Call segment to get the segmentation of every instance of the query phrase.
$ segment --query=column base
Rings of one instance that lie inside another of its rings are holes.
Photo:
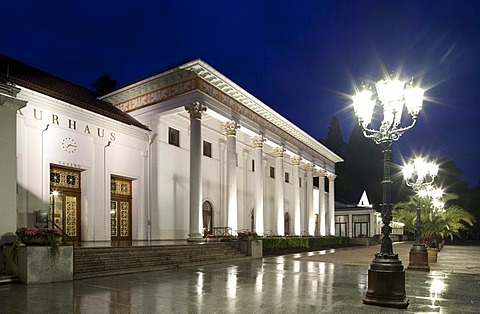
[[[426,247],[422,244],[414,244],[411,249],[409,255],[410,259],[408,268],[406,269],[413,270],[426,271],[430,271],[430,268],[428,262],[428,253]]]
[[[408,307],[409,303],[405,293],[405,272],[403,266],[398,258],[398,255],[387,255],[381,256],[379,252],[373,261],[368,272],[368,288],[367,293],[363,301],[364,304],[386,307],[404,309]]]
[[[202,235],[203,234],[198,233],[188,234],[187,242],[204,242],[205,240]]]

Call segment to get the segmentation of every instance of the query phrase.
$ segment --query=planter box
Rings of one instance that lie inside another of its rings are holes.
[[[59,246],[59,252],[55,257],[51,254],[49,246],[20,246],[16,249],[16,253],[12,254],[12,248],[10,247],[4,251],[4,257],[6,261],[6,274],[18,276],[21,282],[27,284],[35,284],[73,280],[73,246]]]
[[[437,262],[438,250],[437,248],[427,248],[428,256],[428,263],[435,263]]]
[[[247,254],[245,255],[250,256],[253,258],[262,258],[263,256],[263,244],[261,240],[255,240],[253,241],[234,241],[230,242],[232,246],[241,252]]]

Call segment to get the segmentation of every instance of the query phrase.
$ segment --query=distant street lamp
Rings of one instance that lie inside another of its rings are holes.
[[[413,190],[417,192],[417,206],[416,219],[415,242],[410,251],[409,257],[410,259],[408,269],[428,271],[430,270],[428,263],[428,253],[426,248],[421,239],[421,206],[420,201],[421,197],[427,196],[432,191],[432,185],[440,167],[432,162],[427,162],[424,158],[418,157],[403,167],[403,173],[407,186],[411,186]]]
[[[383,189],[381,212],[383,225],[382,230],[381,251],[375,255],[368,273],[368,288],[366,296],[363,301],[366,304],[398,308],[407,308],[409,303],[405,293],[405,270],[397,254],[393,254],[392,242],[389,236],[392,230],[390,223],[392,219],[391,208],[391,186],[392,182],[390,178],[391,158],[391,143],[399,139],[403,133],[415,125],[419,112],[422,108],[424,90],[414,86],[413,81],[406,82],[390,77],[386,77],[375,84],[376,95],[362,84],[359,92],[353,98],[354,111],[365,136],[381,146],[384,158],[383,175],[382,185]],[[371,124],[375,108],[378,103],[383,110],[383,120],[377,131]],[[401,126],[404,105],[411,119],[409,126]]]

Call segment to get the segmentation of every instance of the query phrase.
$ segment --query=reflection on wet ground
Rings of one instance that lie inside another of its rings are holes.
[[[406,310],[400,310],[377,307],[361,304],[366,292],[368,265],[348,265],[308,260],[313,256],[324,255],[328,252],[310,252],[217,265],[88,279],[69,282],[35,285],[12,284],[0,286],[0,313],[320,313],[480,313],[480,276],[476,274],[466,274],[435,270],[430,272],[406,271],[406,291],[411,303]],[[350,250],[350,257],[363,254],[361,250]],[[409,261],[403,261],[404,266]]]

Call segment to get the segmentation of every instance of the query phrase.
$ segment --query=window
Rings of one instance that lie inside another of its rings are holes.
[[[271,178],[275,178],[275,168],[270,166],[270,176]]]
[[[299,187],[302,187],[302,178],[299,178]]]
[[[253,158],[251,161],[251,168],[252,172],[255,172],[255,161]]]
[[[169,127],[168,142],[170,145],[174,145],[175,146],[180,147],[179,140],[179,130],[174,129]]]
[[[285,172],[285,182],[288,183],[290,182],[289,177],[289,173],[287,172]]]
[[[210,142],[204,141],[203,142],[203,155],[207,157],[212,157],[212,144]]]
[[[369,215],[354,215],[352,216],[353,228],[353,237],[369,237]]]
[[[347,237],[348,235],[348,216],[346,215],[337,215],[339,216],[335,216],[335,236]]]

